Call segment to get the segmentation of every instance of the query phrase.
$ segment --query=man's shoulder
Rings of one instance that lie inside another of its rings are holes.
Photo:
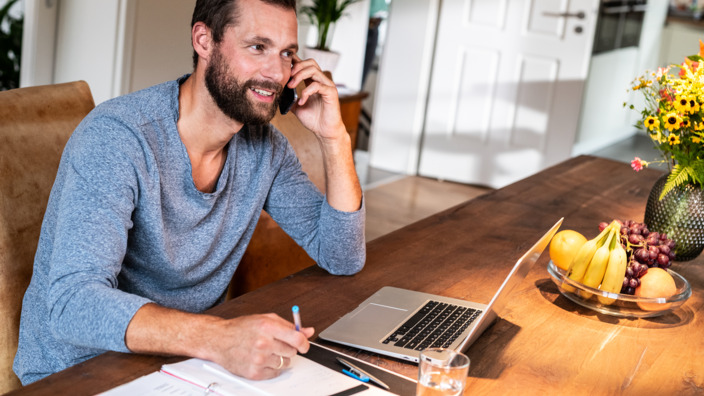
[[[104,117],[116,119],[120,119],[127,123],[133,123],[142,124],[149,121],[166,117],[178,117],[178,81],[175,80],[166,82],[108,100],[98,105],[92,112],[94,117]]]

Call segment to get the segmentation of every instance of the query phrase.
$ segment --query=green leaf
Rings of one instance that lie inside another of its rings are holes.
[[[701,56],[697,55],[692,55],[687,57],[688,59],[694,61],[699,62],[703,60],[704,60]]]

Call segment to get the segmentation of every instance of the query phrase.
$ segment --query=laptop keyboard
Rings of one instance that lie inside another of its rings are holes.
[[[469,326],[479,315],[482,311],[456,305],[430,300],[420,310],[399,327],[381,343],[389,344],[414,350],[421,350],[431,347],[449,347]]]

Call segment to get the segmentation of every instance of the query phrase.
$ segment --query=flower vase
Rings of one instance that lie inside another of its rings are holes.
[[[650,231],[655,231],[665,234],[676,243],[675,252],[675,260],[680,261],[690,260],[698,256],[704,248],[704,190],[692,184],[677,186],[669,192],[660,200],[660,195],[667,180],[668,174],[665,174],[656,181],[650,193],[645,210],[644,222]]]

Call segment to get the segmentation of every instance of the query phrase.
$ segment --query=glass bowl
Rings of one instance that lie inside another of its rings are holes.
[[[666,298],[648,298],[625,294],[610,293],[586,286],[567,278],[565,271],[557,267],[551,260],[547,268],[552,279],[564,296],[570,300],[582,306],[604,314],[622,317],[652,317],[662,315],[675,309],[684,303],[691,295],[691,287],[686,279],[672,270],[667,270],[674,280],[677,290],[675,294]],[[603,303],[608,300],[610,304]]]

